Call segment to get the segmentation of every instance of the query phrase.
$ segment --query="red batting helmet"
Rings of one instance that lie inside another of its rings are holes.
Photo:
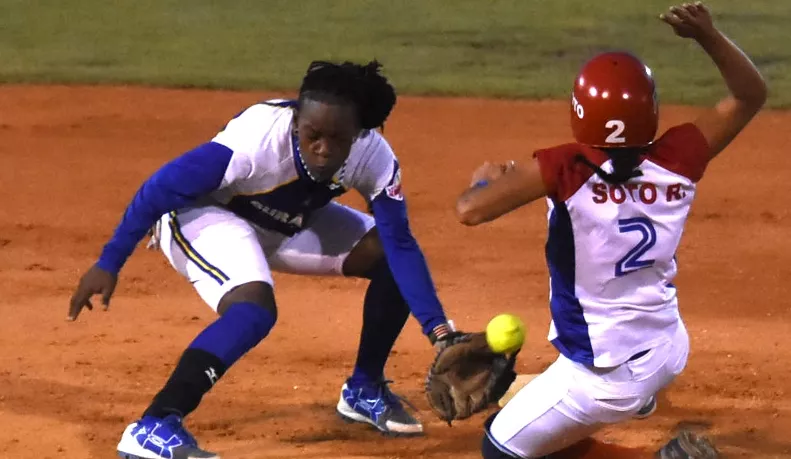
[[[571,125],[575,139],[579,143],[597,147],[636,147],[648,145],[654,140],[658,126],[658,102],[651,70],[638,57],[626,52],[607,52],[595,56],[584,65],[575,80],[571,103]]]

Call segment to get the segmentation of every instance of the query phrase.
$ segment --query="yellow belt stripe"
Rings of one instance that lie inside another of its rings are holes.
[[[219,269],[206,261],[201,255],[196,252],[186,239],[181,231],[180,226],[176,218],[176,212],[170,212],[170,218],[169,225],[172,233],[177,244],[190,261],[196,264],[199,268],[210,276],[220,284],[222,284],[230,279],[228,276]]]

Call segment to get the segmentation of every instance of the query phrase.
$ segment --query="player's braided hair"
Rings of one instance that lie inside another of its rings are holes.
[[[389,115],[396,102],[395,90],[385,77],[380,74],[381,65],[378,61],[374,60],[364,65],[360,65],[347,61],[339,64],[325,61],[315,61],[311,63],[302,81],[299,93],[299,102],[309,99],[318,101],[335,103],[340,101],[352,103],[357,109],[360,124],[363,129],[374,129],[382,126]]]
[[[619,185],[627,182],[631,179],[641,176],[642,173],[637,167],[640,161],[640,155],[642,151],[640,148],[618,148],[616,152],[614,149],[606,149],[605,151],[611,159],[613,166],[613,171],[609,173],[600,168],[583,155],[578,153],[575,157],[575,161],[582,163],[593,170],[596,175],[606,182],[613,185]]]

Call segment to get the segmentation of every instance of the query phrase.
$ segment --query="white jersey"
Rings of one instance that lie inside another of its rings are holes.
[[[400,172],[394,153],[386,140],[375,130],[367,131],[353,143],[349,157],[330,182],[316,183],[308,174],[299,152],[297,137],[292,132],[294,101],[274,100],[251,106],[232,120],[211,140],[229,148],[233,153],[220,188],[211,195],[212,200],[259,227],[289,235],[295,234],[303,228],[313,211],[326,205],[333,199],[351,189],[358,190],[369,203],[383,191],[395,199],[403,199],[400,187]]]
[[[674,337],[680,320],[676,287],[672,284],[677,272],[676,253],[696,190],[696,183],[701,177],[708,161],[708,145],[699,130],[692,123],[671,128],[648,149],[639,169],[643,174],[623,185],[609,185],[576,159],[580,153],[607,172],[612,172],[612,163],[603,151],[577,144],[569,144],[535,152],[548,193],[549,208],[549,233],[546,250],[551,282],[550,303],[552,317],[549,339],[562,354],[573,361],[599,367],[613,367],[630,359],[633,355],[666,343]]]

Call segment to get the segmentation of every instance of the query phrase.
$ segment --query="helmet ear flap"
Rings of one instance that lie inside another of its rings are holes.
[[[622,52],[607,52],[595,56],[584,65],[575,80],[571,100],[571,125],[575,139],[579,143],[597,147],[636,147],[648,145],[654,140],[658,126],[658,99],[651,70],[639,59],[630,53]]]

